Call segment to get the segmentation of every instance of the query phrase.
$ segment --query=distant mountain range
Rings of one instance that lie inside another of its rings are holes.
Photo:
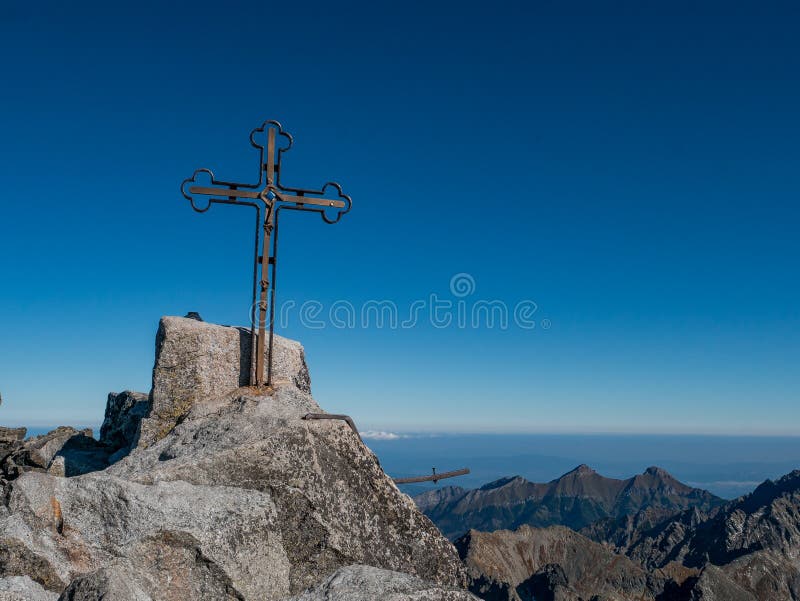
[[[498,480],[473,490],[456,487],[446,487],[421,494],[414,498],[418,506],[440,529],[452,541],[469,530],[491,531],[503,529],[515,529],[523,525],[538,527],[561,525],[578,530],[605,519],[618,520],[648,509],[654,519],[661,519],[691,508],[706,512],[722,505],[725,501],[707,491],[684,485],[660,467],[650,467],[644,473],[628,479],[615,479],[602,476],[586,465],[581,465],[557,479],[547,483],[535,483],[518,476]]]
[[[604,519],[578,532],[559,526],[544,528],[521,527],[514,531],[479,532],[472,530],[454,542],[469,572],[471,590],[484,599],[495,601],[576,601],[580,599],[667,601],[723,600],[728,601],[792,601],[800,599],[800,472],[795,471],[776,481],[766,481],[750,494],[707,510],[693,507],[662,519],[658,508],[646,508],[634,515]]]

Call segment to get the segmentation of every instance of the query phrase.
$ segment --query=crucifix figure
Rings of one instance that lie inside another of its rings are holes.
[[[319,213],[326,223],[336,223],[351,207],[351,198],[344,194],[339,183],[328,182],[319,189],[294,188],[281,184],[281,161],[283,153],[291,148],[293,139],[277,121],[268,120],[250,133],[250,143],[259,153],[259,177],[257,183],[243,183],[218,180],[211,170],[203,168],[195,171],[192,176],[182,182],[181,191],[196,212],[205,212],[214,204],[245,206],[255,208],[256,216],[252,300],[252,307],[258,309],[258,332],[255,331],[255,314],[251,315],[251,351],[250,384],[254,386],[271,385],[275,303],[275,289],[279,214],[283,210],[309,211]],[[200,176],[211,180],[208,186],[197,185]],[[276,143],[278,138],[285,140],[285,145]],[[269,327],[269,342],[266,337],[267,323]],[[257,139],[266,135],[266,143]],[[334,198],[325,198],[330,193],[336,194]],[[262,207],[264,211],[263,222],[261,216]]]

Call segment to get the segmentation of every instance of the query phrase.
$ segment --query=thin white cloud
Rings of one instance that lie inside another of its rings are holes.
[[[361,433],[362,438],[366,439],[379,440],[395,440],[405,438],[408,436],[392,432],[382,431],[368,430]]]

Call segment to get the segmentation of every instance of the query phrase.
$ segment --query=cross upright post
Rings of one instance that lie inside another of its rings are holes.
[[[275,283],[277,271],[277,248],[279,215],[282,210],[309,211],[319,213],[326,223],[335,223],[350,210],[352,202],[338,183],[328,182],[318,189],[294,188],[281,184],[281,161],[283,153],[291,148],[293,139],[276,120],[268,120],[250,133],[250,144],[259,151],[259,179],[255,184],[217,180],[210,169],[202,168],[195,171],[191,177],[182,182],[181,191],[196,212],[205,212],[214,204],[221,204],[253,207],[256,212],[252,299],[252,310],[258,307],[257,332],[255,314],[251,314],[251,358],[249,379],[251,386],[271,386],[273,382],[272,365],[275,303]],[[210,179],[210,186],[196,185],[199,177]],[[286,147],[280,147],[276,141],[279,136],[286,140]],[[266,134],[266,144],[257,141],[255,137]],[[205,204],[198,204],[195,197],[205,197]],[[324,197],[329,190],[335,193],[335,198]],[[269,324],[269,339],[265,332]],[[264,209],[263,222],[260,216]]]

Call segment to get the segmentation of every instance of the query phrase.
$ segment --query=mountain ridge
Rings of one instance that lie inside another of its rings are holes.
[[[586,464],[582,464],[557,478],[545,483],[531,482],[518,475],[501,478],[474,489],[464,489],[460,487],[445,487],[417,495],[414,499],[420,509],[452,540],[471,529],[487,531],[516,528],[525,524],[537,527],[563,525],[578,530],[600,520],[631,515],[649,507],[664,509],[673,514],[692,507],[708,510],[723,504],[724,500],[703,489],[694,488],[679,481],[665,470],[655,466],[648,467],[644,472],[626,479],[616,479],[603,476]]]
[[[800,469],[773,481],[768,479],[751,493],[706,511],[693,507],[667,517],[660,509],[651,507],[616,520],[608,519],[576,532],[560,526],[537,528],[522,526],[516,529],[490,532],[469,531],[454,543],[469,573],[471,590],[486,599],[508,601],[600,599],[618,601],[634,598],[649,601],[698,601],[702,599],[733,601],[791,601],[800,598]]]

